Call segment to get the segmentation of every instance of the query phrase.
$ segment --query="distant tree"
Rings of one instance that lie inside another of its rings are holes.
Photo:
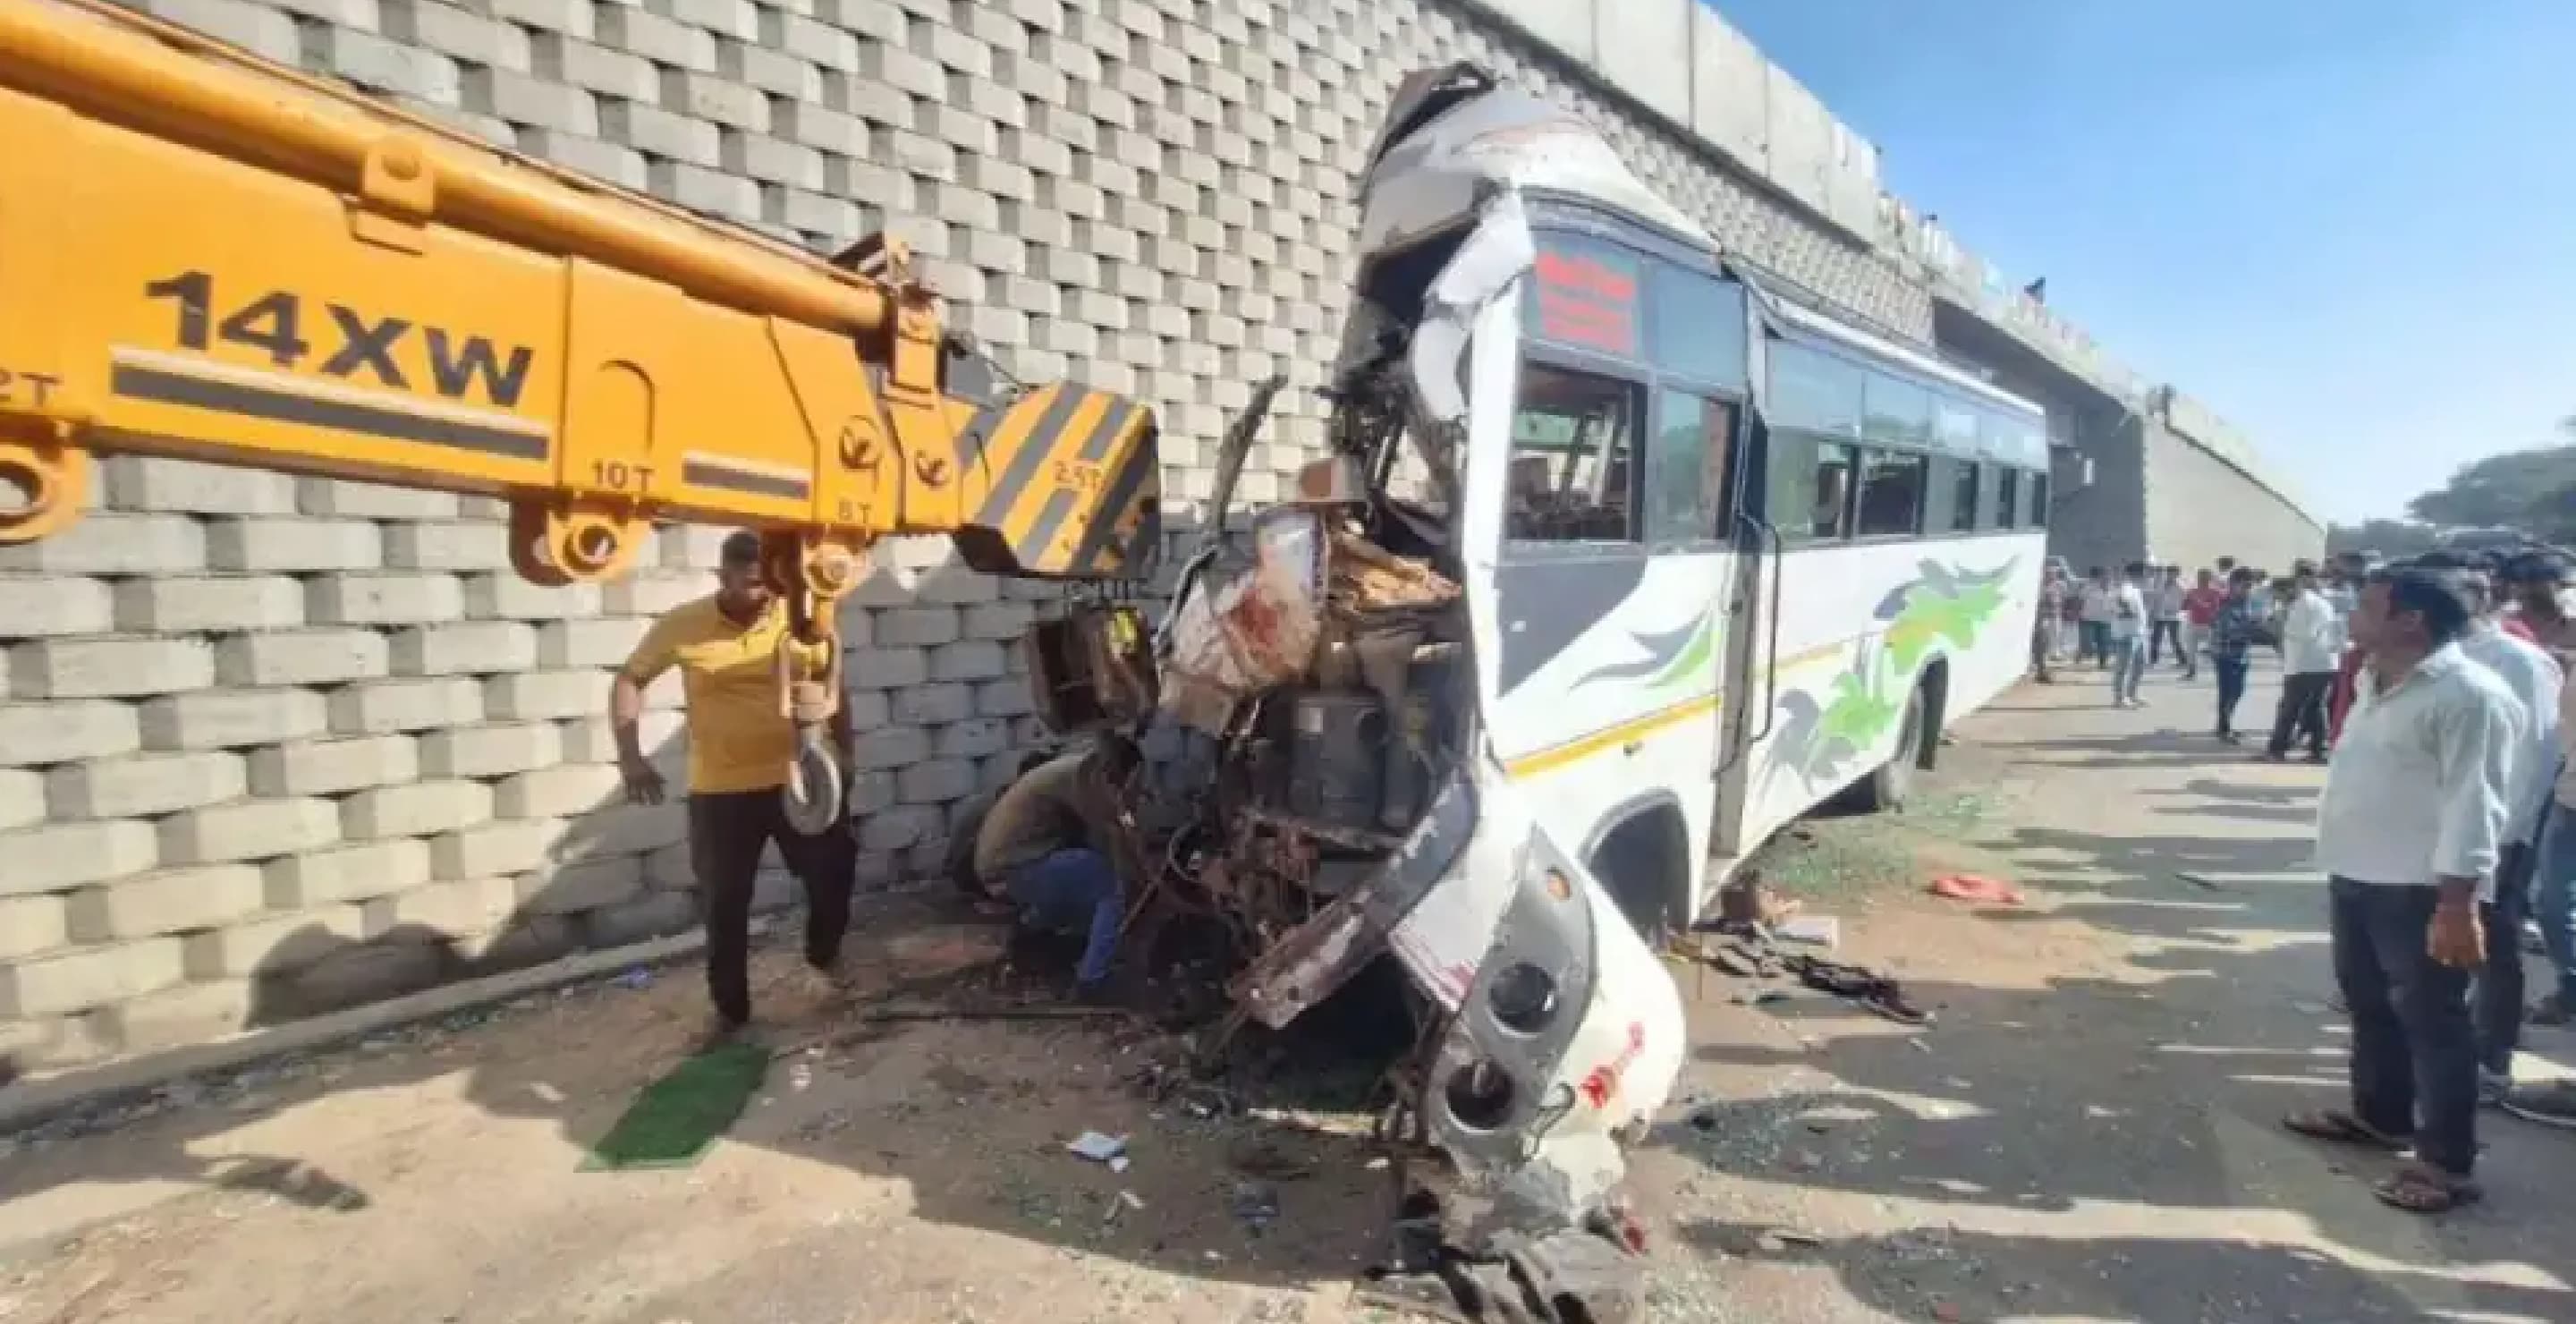
[[[2336,524],[2329,528],[2327,547],[2329,554],[2351,551],[2373,551],[2392,558],[2415,555],[2430,550],[2437,544],[2439,531],[2428,525],[2409,520],[2374,518],[2355,525]]]
[[[2423,494],[2408,504],[2409,513],[2424,523],[2451,528],[2512,527],[2545,537],[2576,524],[2576,444],[2498,454],[2460,468],[2443,488]],[[2562,423],[2562,430],[2576,443],[2576,417]]]
[[[2559,485],[2540,494],[2533,503],[2533,528],[2543,539],[2560,544],[2576,544],[2576,464],[2572,464]],[[2561,433],[2576,442],[2576,415],[2571,415],[2560,422]],[[2576,447],[2568,447],[2564,453],[2576,454]]]

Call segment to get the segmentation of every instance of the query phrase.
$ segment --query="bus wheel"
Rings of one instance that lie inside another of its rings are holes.
[[[1863,780],[1858,789],[1857,804],[1865,812],[1883,812],[1901,808],[1910,790],[1922,751],[1926,713],[1924,689],[1918,685],[1910,694],[1900,721],[1898,744],[1888,760]]]

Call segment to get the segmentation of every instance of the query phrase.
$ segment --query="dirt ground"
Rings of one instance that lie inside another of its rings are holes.
[[[2028,687],[1965,724],[1906,814],[1816,820],[1765,857],[1767,879],[1842,922],[1841,956],[1895,973],[1938,1020],[1909,1030],[1817,993],[1758,999],[1747,981],[1678,963],[1693,1015],[1696,1058],[1634,1176],[1654,1246],[1649,1317],[1667,1322],[2576,1320],[2576,1137],[2488,1115],[2485,1205],[2434,1223],[2382,1209],[2365,1187],[2377,1166],[2284,1135],[2277,1116],[2341,1089],[2343,1028],[2330,1010],[2320,883],[2304,867],[2316,768],[2259,766],[2203,737],[2207,687],[2156,676],[2143,713],[2108,709],[2106,686],[2082,673],[2057,687]],[[1351,1298],[1349,1280],[1379,1249],[1389,1183],[1330,1081],[1310,1098],[1154,1094],[1136,1081],[1172,1045],[1119,1022],[871,1021],[789,989],[773,955],[762,999],[810,1048],[783,1055],[750,1112],[697,1168],[616,1175],[576,1171],[584,1149],[692,1041],[704,1005],[694,969],[575,989],[172,1090],[131,1113],[0,1141],[0,1320],[509,1321],[729,1324],[733,1321],[1339,1321],[1393,1317]],[[870,1006],[926,1007],[920,983],[991,959],[993,935],[892,907],[869,931]],[[1922,894],[1945,871],[2002,876],[2027,890],[2023,907],[1974,907]],[[1133,1166],[1119,1173],[1061,1151],[1083,1129],[1130,1135]],[[2576,1036],[2541,1030],[2526,1048],[2526,1075],[2564,1074]]]

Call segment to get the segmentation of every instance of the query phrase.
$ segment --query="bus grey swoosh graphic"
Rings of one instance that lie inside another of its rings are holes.
[[[1672,631],[1658,634],[1630,633],[1631,640],[1645,650],[1645,657],[1598,667],[1574,681],[1572,688],[1579,689],[1596,681],[1629,679],[1656,676],[1673,666],[1708,628],[1713,607],[1705,607],[1691,622]]]

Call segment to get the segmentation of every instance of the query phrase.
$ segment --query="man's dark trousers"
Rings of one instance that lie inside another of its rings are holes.
[[[2526,974],[2520,934],[2530,911],[2530,893],[2537,858],[2533,846],[2527,843],[2507,846],[2496,874],[2495,899],[2481,906],[2487,958],[2476,984],[2475,1007],[2481,1068],[2498,1076],[2510,1076],[2524,1012]]]
[[[691,854],[707,936],[706,964],[710,995],[721,1018],[738,1025],[751,1017],[748,972],[749,921],[757,873],[765,846],[774,840],[787,867],[804,888],[808,909],[804,947],[807,961],[819,969],[832,966],[849,925],[857,849],[846,820],[816,836],[803,835],[787,824],[779,789],[691,794],[688,802]]]
[[[2454,1176],[2466,1177],[2474,1167],[2477,1100],[2477,1044],[2470,999],[2470,973],[2435,962],[2427,947],[2438,894],[2436,887],[2371,884],[2336,877],[2331,882],[2331,942],[2336,973],[2351,1019],[2350,1081],[2355,1117],[2386,1135],[2412,1138],[2420,1159]]]
[[[2335,672],[2305,672],[2284,676],[2281,697],[2268,747],[2269,752],[2276,757],[2286,754],[2293,743],[2303,736],[2307,739],[2312,753],[2322,757],[2327,749],[2328,719],[2327,706],[2336,678]]]
[[[2217,733],[2230,736],[2236,732],[2235,711],[2246,690],[2251,661],[2243,655],[2231,658],[2223,655],[2213,658],[2216,675]]]

